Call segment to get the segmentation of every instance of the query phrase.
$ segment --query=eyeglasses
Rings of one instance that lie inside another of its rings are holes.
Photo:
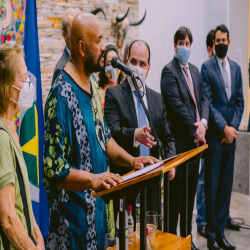
[[[29,85],[29,89],[30,88],[31,82],[30,76],[29,75],[27,80],[22,80],[16,79],[16,81],[22,82],[26,83],[26,81]]]

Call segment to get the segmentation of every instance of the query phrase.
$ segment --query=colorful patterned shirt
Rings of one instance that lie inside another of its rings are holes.
[[[105,235],[107,231],[107,217],[108,213],[105,209],[105,204],[102,198],[94,198],[92,190],[80,191],[67,191],[56,186],[66,179],[72,169],[76,169],[96,174],[106,172],[108,167],[108,162],[106,146],[108,141],[111,137],[110,131],[104,119],[101,100],[97,82],[93,75],[90,82],[92,94],[85,92],[63,69],[55,82],[48,96],[45,107],[45,135],[44,158],[44,186],[47,190],[48,201],[50,210],[50,222],[47,249],[104,249]]]

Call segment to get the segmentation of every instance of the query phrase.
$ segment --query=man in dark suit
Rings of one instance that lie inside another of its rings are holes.
[[[208,102],[204,92],[199,71],[197,67],[188,62],[191,45],[193,40],[192,35],[189,29],[185,27],[180,27],[175,34],[174,39],[174,43],[175,55],[174,59],[163,68],[161,79],[161,90],[167,111],[170,130],[175,139],[176,151],[177,154],[193,149],[198,146],[206,143],[205,136],[209,113]],[[181,236],[185,236],[185,224],[184,219],[185,208],[184,204],[185,194],[182,186],[184,178],[183,173],[183,169],[186,165],[182,165],[177,168],[175,179],[170,184],[170,213],[169,217],[170,221],[170,233],[177,234],[177,227],[179,212],[180,216]],[[189,164],[188,171],[188,234],[191,234],[192,217],[195,195],[197,186],[199,167],[199,161],[195,161]],[[192,249],[197,249],[193,243],[192,244]]]
[[[207,138],[209,147],[205,167],[205,187],[206,209],[207,224],[206,229],[208,249],[235,249],[235,247],[229,244],[226,239],[224,233],[224,229],[228,219],[233,180],[234,162],[237,133],[241,120],[244,108],[244,104],[242,88],[242,79],[240,67],[234,62],[227,57],[227,52],[230,45],[229,32],[225,25],[221,25],[216,28],[214,42],[216,55],[202,65],[201,73],[203,85],[209,102],[210,118],[208,128],[208,134]]]
[[[197,217],[196,215],[197,231],[201,236],[206,237],[205,227],[206,225],[206,221],[205,202],[205,197],[204,182],[205,184],[204,177],[204,171],[205,173],[204,166],[204,159],[201,159],[201,164],[198,181],[196,199]],[[214,47],[213,43],[214,37],[214,30],[210,30],[206,38],[206,46],[209,59],[210,58],[214,55]]]
[[[105,118],[110,128],[112,136],[118,144],[133,156],[146,155],[150,155],[159,158],[157,147],[154,144],[154,137],[148,133],[152,131],[149,124],[130,77],[127,77],[123,83],[113,87],[111,87],[106,90],[105,106]],[[149,112],[158,137],[162,141],[167,158],[175,155],[175,145],[174,140],[170,133],[167,121],[167,115],[162,96],[146,86],[145,82],[150,66],[150,49],[147,43],[141,40],[137,40],[130,44],[128,52],[128,66],[142,79],[143,85],[138,80],[138,86],[143,97],[144,102]],[[159,200],[158,186],[154,186],[150,189],[148,189],[148,211],[160,211]],[[111,172],[118,173],[122,176],[130,171],[124,167],[116,166],[110,163]],[[127,198],[128,205],[130,202],[135,208],[135,201],[138,193],[132,192]],[[173,169],[170,173],[170,180],[174,178],[175,170]],[[117,201],[114,204],[116,214],[117,211]]]
[[[53,76],[52,81],[52,85],[53,83],[61,71],[69,60],[70,54],[70,46],[71,48],[70,41],[70,35],[72,23],[74,18],[80,11],[79,9],[68,9],[64,14],[62,18],[62,34],[65,41],[66,45],[64,49],[63,53],[60,59],[56,65]]]

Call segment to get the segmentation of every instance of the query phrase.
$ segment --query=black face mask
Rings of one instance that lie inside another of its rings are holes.
[[[215,51],[217,56],[222,59],[223,58],[226,56],[228,49],[228,45],[226,44],[221,43],[216,45],[215,46]]]

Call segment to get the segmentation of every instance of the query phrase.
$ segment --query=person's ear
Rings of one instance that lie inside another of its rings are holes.
[[[231,40],[229,38],[228,43],[228,48],[230,46]]]
[[[78,48],[79,52],[83,58],[85,55],[85,42],[82,40],[81,39],[78,43]]]
[[[62,35],[66,43],[66,34],[64,30],[62,30]]]
[[[215,48],[215,40],[213,38],[213,45]]]
[[[146,75],[146,79],[151,65],[151,64],[149,63],[147,72]]]
[[[174,43],[174,48],[176,55],[178,50],[177,44]]]

